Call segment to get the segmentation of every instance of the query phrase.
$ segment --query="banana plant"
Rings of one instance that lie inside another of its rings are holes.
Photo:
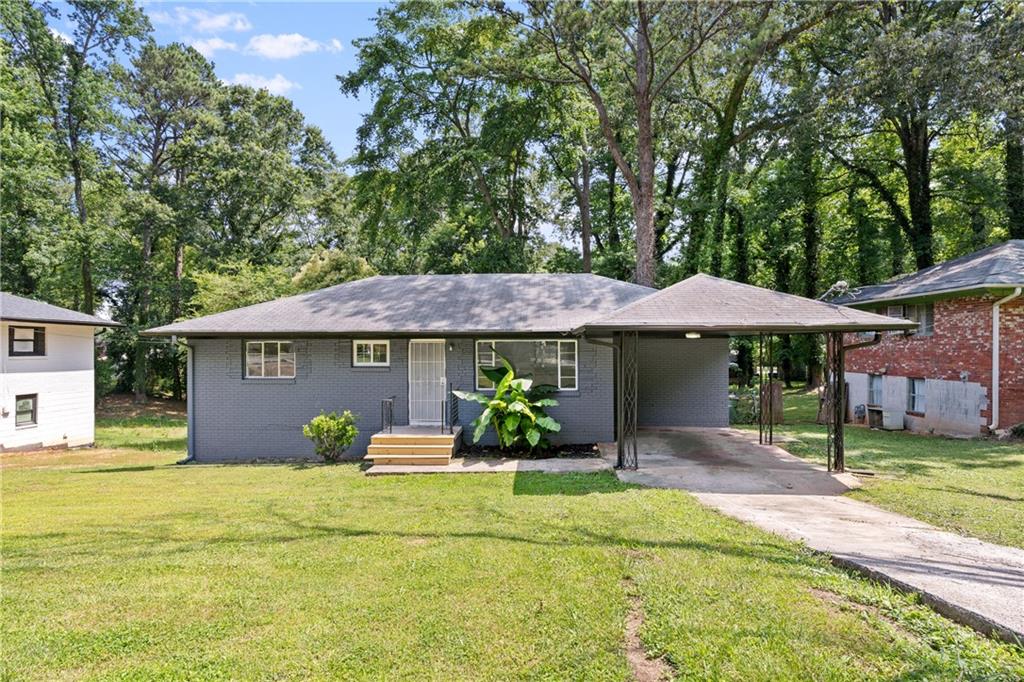
[[[473,443],[478,443],[490,425],[496,433],[500,447],[504,449],[527,448],[531,451],[548,447],[547,434],[560,431],[562,425],[545,413],[545,408],[558,405],[558,401],[550,397],[558,388],[549,384],[534,384],[532,379],[527,377],[517,378],[515,369],[508,360],[496,352],[496,357],[500,358],[502,366],[495,368],[481,368],[484,374],[496,386],[493,395],[478,392],[452,391],[459,399],[476,402],[485,408],[473,422]]]

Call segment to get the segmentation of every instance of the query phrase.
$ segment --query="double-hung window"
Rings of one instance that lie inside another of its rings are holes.
[[[45,328],[39,327],[22,327],[10,326],[8,336],[8,355],[12,357],[25,356],[45,356]]]
[[[501,367],[501,357],[506,358],[515,369],[518,377],[531,378],[535,384],[548,384],[553,385],[564,391],[574,391],[578,389],[578,381],[577,340],[542,339],[522,340],[478,340],[476,346],[477,368],[477,390],[486,390],[495,388],[493,382],[484,374],[483,369]]]
[[[28,394],[26,395],[17,395],[15,399],[15,428],[33,426],[37,424],[37,408],[38,394]]]
[[[912,321],[917,322],[918,326],[916,332],[916,336],[928,337],[932,335],[934,330],[934,307],[932,303],[922,304],[906,306],[906,317]]]
[[[358,367],[385,367],[389,366],[389,340],[357,340],[353,342],[353,366]]]
[[[295,377],[296,367],[296,358],[293,342],[289,341],[248,341],[246,344],[245,373],[246,378],[290,379]]]
[[[926,397],[925,393],[926,381],[922,378],[910,378],[908,381],[908,411],[913,413],[924,414],[926,407]]]
[[[902,319],[905,317],[904,305],[888,305],[885,310],[885,315],[891,318]],[[891,330],[886,334],[891,335],[899,335],[905,333],[900,330]]]
[[[882,403],[882,376],[877,374],[868,374],[868,405],[880,406]]]

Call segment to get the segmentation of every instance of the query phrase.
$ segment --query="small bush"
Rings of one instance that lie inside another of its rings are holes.
[[[356,418],[350,411],[346,410],[340,415],[333,411],[329,413],[323,412],[303,427],[303,435],[313,442],[316,453],[324,458],[328,462],[337,462],[345,451],[351,446],[358,434],[358,429],[355,425]]]
[[[1020,439],[1024,439],[1024,421],[1013,426],[1009,429],[1010,435],[1014,438]]]

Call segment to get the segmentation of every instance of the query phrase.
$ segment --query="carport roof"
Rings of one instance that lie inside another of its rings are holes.
[[[606,316],[580,326],[576,332],[631,330],[730,334],[785,333],[806,333],[836,331],[868,331],[907,330],[916,328],[916,323],[783,293],[702,274],[697,274],[672,286],[633,302]]]

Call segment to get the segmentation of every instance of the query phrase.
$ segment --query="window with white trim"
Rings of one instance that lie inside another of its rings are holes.
[[[45,356],[45,327],[26,327],[10,326],[8,337],[8,353],[9,357],[30,356]]]
[[[868,397],[867,401],[869,405],[880,406],[882,403],[882,376],[877,374],[868,374]]]
[[[290,379],[295,377],[296,367],[296,358],[293,342],[289,341],[248,341],[246,344],[245,373],[246,378]]]
[[[925,403],[926,397],[925,393],[926,383],[925,379],[921,378],[910,378],[908,381],[908,405],[907,410],[914,413],[925,414]]]
[[[487,390],[495,388],[493,384],[484,374],[481,368],[493,368],[501,366],[501,356],[505,357],[516,370],[517,376],[533,378],[534,384],[548,384],[553,385],[564,391],[574,391],[578,389],[578,375],[577,340],[541,339],[518,339],[516,340],[478,340],[476,344],[477,376],[477,390]]]
[[[353,366],[360,367],[387,367],[390,363],[390,344],[388,340],[357,340],[353,342]]]
[[[35,426],[37,423],[38,394],[29,394],[25,395],[17,395],[15,399],[15,428],[24,427]]]

